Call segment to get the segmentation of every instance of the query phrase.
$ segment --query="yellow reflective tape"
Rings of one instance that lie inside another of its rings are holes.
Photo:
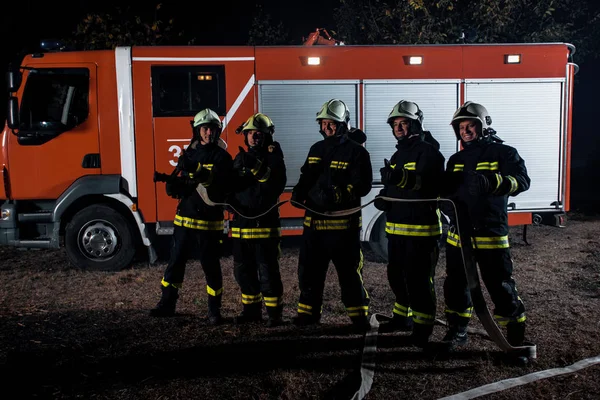
[[[264,183],[269,179],[271,172],[271,170],[268,166],[267,168],[264,175],[260,178],[258,180],[259,182]]]
[[[261,293],[254,295],[249,295],[242,293],[241,295],[243,299],[250,300],[262,300],[262,295]]]
[[[321,160],[321,158],[319,157],[308,157],[308,160],[309,164],[316,164],[320,162]]]
[[[393,313],[404,317],[411,317],[412,315],[412,310],[410,307],[404,306],[398,303],[395,303],[394,306]]]
[[[222,294],[223,292],[223,288],[221,288],[217,290],[212,289],[211,287],[207,285],[207,293],[212,296],[218,296]]]
[[[507,176],[507,178],[509,181],[511,185],[510,189],[509,190],[509,195],[517,191],[518,189],[518,184],[517,180],[513,177],[511,176]]]
[[[214,221],[208,221],[190,218],[188,217],[183,217],[179,215],[176,215],[174,221],[175,225],[184,227],[192,229],[205,230],[213,230],[220,231],[224,230],[224,220]]]
[[[173,287],[177,289],[179,289],[182,287],[182,283],[171,283],[164,280],[164,276],[163,279],[161,281],[161,285],[164,287],[169,287],[169,286]]]
[[[310,315],[312,315],[312,306],[300,303],[298,303],[297,313],[304,313]]]
[[[452,232],[448,232],[447,234],[447,238],[446,242],[451,245],[455,247],[461,247],[460,238],[458,234]]]
[[[305,217],[304,221],[304,225],[308,227],[312,227],[316,230],[341,230],[350,228],[350,219],[336,220],[313,220],[312,217]]]
[[[368,313],[368,306],[358,306],[356,307],[347,307],[346,309],[347,313],[350,317],[357,316],[366,316]]]
[[[231,229],[232,237],[242,239],[259,239],[277,237],[281,237],[281,227],[273,228],[243,228],[233,227]]]
[[[509,248],[509,240],[507,235],[503,236],[487,237],[473,237],[474,246],[479,249],[494,249]]]
[[[441,235],[442,231],[442,227],[441,222],[435,225],[423,225],[401,224],[398,223],[386,222],[385,232],[389,234],[407,236],[414,236],[427,237]]]
[[[277,297],[264,297],[265,306],[268,307],[278,307],[281,303],[281,298]]]
[[[495,193],[500,187],[503,181],[503,178],[501,174],[498,173],[494,174],[494,175],[496,179],[496,183],[494,189],[492,193]]]
[[[464,164],[456,164],[454,167],[453,173],[454,172],[460,172],[464,170]]]
[[[407,170],[416,170],[416,162],[411,162],[404,164],[404,168]]]
[[[477,164],[476,169],[478,171],[482,170],[491,171],[496,171],[500,168],[497,161],[494,162],[481,162]]]
[[[413,310],[413,322],[426,325],[430,325],[434,323],[435,319],[435,315],[433,315],[417,312]]]
[[[451,314],[455,314],[461,317],[467,318],[471,318],[472,317],[473,307],[471,307],[461,312],[455,311],[448,308],[445,309],[445,313]]]
[[[241,298],[242,296],[242,303],[245,304],[252,304],[261,303],[262,301],[262,294],[252,295],[247,295],[242,293]]]

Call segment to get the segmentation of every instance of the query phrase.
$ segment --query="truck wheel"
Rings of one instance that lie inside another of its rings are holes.
[[[386,262],[388,261],[388,242],[387,235],[385,231],[386,219],[383,213],[378,219],[375,224],[371,233],[369,243],[370,246],[373,251]]]
[[[131,226],[124,216],[108,205],[93,205],[85,208],[76,213],[66,227],[65,234],[65,245],[68,257],[75,266],[85,270],[104,271],[118,271],[126,267],[132,262],[136,252],[136,247]]]

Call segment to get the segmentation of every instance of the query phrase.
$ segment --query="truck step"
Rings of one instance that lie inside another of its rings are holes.
[[[35,239],[31,240],[29,239],[27,240],[14,240],[9,242],[8,244],[16,247],[37,248],[55,248],[51,240],[47,239]]]
[[[18,221],[21,222],[40,222],[38,223],[52,222],[53,211],[41,210],[36,212],[20,213],[18,215]]]

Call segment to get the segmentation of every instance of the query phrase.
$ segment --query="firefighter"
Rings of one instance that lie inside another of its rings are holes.
[[[268,116],[260,113],[251,116],[236,132],[243,133],[247,152],[242,146],[233,163],[235,181],[229,202],[241,215],[233,211],[234,217],[231,223],[231,234],[233,241],[234,276],[241,290],[242,313],[234,319],[236,324],[262,321],[262,302],[264,301],[268,316],[267,327],[273,327],[282,324],[282,303],[283,287],[279,267],[281,232],[278,207],[273,208],[286,185],[286,169],[280,144],[273,140],[274,124]],[[261,216],[257,218],[244,218],[243,216]]]
[[[377,197],[374,204],[378,209],[386,213],[386,232],[388,240],[388,256],[387,275],[390,286],[396,298],[393,310],[393,320],[381,328],[388,331],[403,330],[408,331],[412,329],[411,342],[420,347],[425,347],[433,331],[436,311],[436,297],[434,283],[434,276],[439,254],[439,241],[442,231],[439,211],[436,202],[390,202]],[[414,200],[419,199],[437,199],[444,170],[444,157],[435,146],[426,141],[422,124],[423,114],[418,105],[414,102],[402,100],[395,105],[389,115],[387,121],[397,142],[396,151],[380,170],[383,187],[380,192],[380,196]]]
[[[363,285],[362,271],[363,265],[363,256],[360,243],[361,215],[360,211],[347,216],[326,216],[319,214],[328,211],[338,211],[360,206],[361,198],[371,191],[372,179],[372,168],[369,154],[363,146],[349,137],[349,112],[345,103],[337,99],[331,99],[323,104],[316,117],[323,139],[312,145],[301,169],[301,176],[292,193],[292,204],[301,204],[310,209],[305,212],[302,241],[299,257],[299,281],[300,295],[296,317],[293,322],[298,326],[319,324],[321,316],[325,281],[330,261],[332,261],[337,271],[343,303],[354,327],[359,331],[365,331],[369,327],[368,317],[369,296]]]
[[[193,139],[179,161],[179,167],[182,171],[182,176],[168,182],[166,186],[168,195],[179,200],[174,221],[174,232],[169,262],[161,282],[162,296],[156,307],[149,314],[156,317],[169,317],[174,315],[179,290],[182,286],[186,264],[192,249],[196,249],[206,278],[208,298],[208,323],[214,326],[223,322],[220,311],[223,288],[223,282],[220,261],[220,244],[223,238],[224,224],[224,212],[221,207],[209,206],[204,202],[196,190],[198,184],[204,185],[212,202],[224,202],[227,190],[226,183],[230,180],[232,169],[232,157],[218,143],[222,128],[222,124],[217,114],[212,110],[207,108],[197,113],[192,121]]]
[[[479,265],[482,279],[494,305],[494,316],[499,325],[507,328],[507,341],[514,346],[522,345],[525,332],[525,307],[518,293],[513,275],[513,264],[509,247],[507,204],[509,196],[515,196],[529,189],[530,180],[523,160],[515,148],[503,144],[491,127],[492,119],[484,106],[468,101],[458,108],[452,119],[451,125],[463,149],[451,156],[446,167],[444,196],[456,202],[458,216],[449,212],[451,218],[446,247],[446,276],[444,284],[445,312],[449,328],[443,340],[450,350],[467,343],[467,325],[472,315],[473,305],[467,283],[460,246],[471,245],[475,259]],[[459,236],[456,223],[458,217],[464,239]]]

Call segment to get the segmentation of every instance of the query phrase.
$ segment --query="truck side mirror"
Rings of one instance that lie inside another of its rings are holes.
[[[7,88],[9,92],[16,92],[20,86],[21,82],[21,74],[18,70],[16,71],[11,68],[10,68],[6,75]]]
[[[7,120],[7,124],[10,129],[17,129],[19,126],[19,119],[18,98],[15,96],[10,96],[8,100]]]

